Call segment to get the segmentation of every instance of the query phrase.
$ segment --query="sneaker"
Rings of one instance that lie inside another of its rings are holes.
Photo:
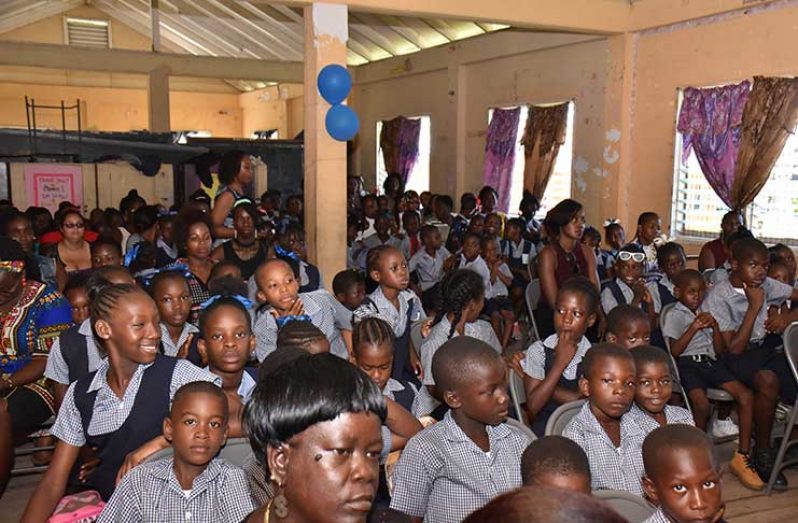
[[[738,478],[743,485],[752,490],[761,490],[765,487],[765,483],[760,477],[754,468],[749,455],[736,450],[729,466],[730,471]]]
[[[766,483],[770,478],[776,455],[776,451],[772,449],[766,448],[761,450],[757,450],[754,461],[754,465],[757,472],[762,481]],[[784,472],[779,472],[774,483],[773,488],[775,490],[787,490],[788,486],[787,480],[783,473]]]
[[[737,436],[739,433],[739,428],[731,419],[727,418],[722,420],[720,419],[715,420],[712,426],[712,436],[716,438],[723,438]]]

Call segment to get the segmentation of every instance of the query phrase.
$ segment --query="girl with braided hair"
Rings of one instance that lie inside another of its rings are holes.
[[[72,383],[67,390],[51,433],[58,439],[51,463],[29,501],[21,521],[44,521],[50,516],[67,487],[68,478],[84,444],[93,447],[99,463],[88,478],[82,477],[83,487],[95,488],[106,501],[111,497],[118,479],[153,453],[169,445],[162,435],[162,421],[168,414],[171,400],[177,390],[184,384],[195,381],[222,382],[219,378],[187,361],[161,355],[159,349],[161,334],[158,310],[154,301],[144,290],[134,284],[117,284],[101,289],[91,303],[90,318],[93,331],[107,356],[94,372]]]
[[[468,336],[486,342],[498,352],[502,353],[502,346],[490,323],[479,318],[485,302],[485,287],[482,277],[470,269],[457,269],[446,276],[441,283],[440,303],[429,334],[421,344],[420,354],[423,371],[423,384],[414,407],[414,413],[418,416],[433,414],[434,417],[442,416],[445,412],[437,412],[442,405],[435,389],[435,384],[432,374],[432,360],[435,353],[446,341],[456,336]]]

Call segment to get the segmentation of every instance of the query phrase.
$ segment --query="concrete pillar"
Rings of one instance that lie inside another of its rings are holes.
[[[459,211],[459,196],[466,192],[466,117],[467,110],[466,99],[466,81],[467,65],[451,64],[447,70],[449,103],[448,110],[448,154],[451,161],[451,169],[448,173],[448,185],[443,188],[435,187],[431,189],[448,194],[454,188],[452,196],[455,201],[455,206]],[[431,185],[435,182],[431,179]]]
[[[167,132],[171,131],[170,118],[169,88],[169,76],[170,72],[168,68],[164,66],[160,66],[149,72],[148,95],[148,100],[149,130],[152,132]]]
[[[588,216],[589,223],[600,223],[605,219],[612,217],[620,219],[626,230],[629,238],[634,235],[634,221],[637,217],[631,215],[629,189],[633,181],[632,164],[632,146],[634,103],[635,64],[638,33],[626,33],[608,37],[608,49],[609,53],[604,108],[604,146],[602,152],[601,175],[598,180],[599,203],[597,216]]]
[[[348,14],[346,5],[315,3],[304,8],[305,33],[304,88],[304,170],[305,222],[309,260],[318,266],[323,276],[326,288],[331,290],[331,282],[337,272],[346,268],[346,144],[332,139],[325,130],[325,118],[329,105],[321,97],[316,86],[319,71],[328,64],[346,64],[346,43],[348,39]]]

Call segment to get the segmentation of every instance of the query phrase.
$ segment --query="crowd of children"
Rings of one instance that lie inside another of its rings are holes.
[[[602,231],[585,225],[583,205],[566,199],[537,222],[538,200],[525,193],[517,217],[509,218],[496,209],[497,193],[489,187],[462,196],[459,214],[449,196],[401,190],[401,177],[390,176],[380,197],[365,193],[355,178],[348,183],[347,268],[334,276],[329,292],[317,267],[307,260],[301,196],[267,191],[256,204],[238,189],[250,169],[245,154],[225,156],[226,184],[212,207],[205,194],[195,194],[180,208],[161,210],[132,193],[115,209],[93,212],[89,221],[67,202],[56,216],[54,230],[35,208],[23,213],[9,206],[0,210],[0,233],[19,242],[22,262],[0,259],[0,271],[22,271],[65,296],[73,322],[56,333],[31,381],[47,378],[53,399],[55,450],[22,519],[27,522],[46,521],[64,496],[92,488],[106,503],[99,521],[229,521],[283,519],[292,511],[291,466],[300,460],[297,439],[311,427],[337,419],[328,408],[283,418],[262,414],[265,403],[279,401],[313,404],[312,391],[294,388],[287,370],[353,396],[334,399],[341,412],[379,417],[381,453],[361,451],[342,436],[311,441],[323,474],[351,474],[363,484],[347,513],[360,522],[368,515],[440,522],[483,521],[511,500],[523,504],[528,489],[566,489],[582,495],[607,488],[646,497],[658,508],[648,522],[717,521],[723,510],[718,468],[707,431],[739,434],[730,469],[748,489],[761,490],[770,477],[775,457],[770,440],[778,401],[793,404],[798,388],[780,346],[783,329],[797,319],[796,261],[790,248],[780,244],[769,249],[730,215],[724,217],[722,238],[701,259],[715,264],[706,274],[688,268],[684,247],[663,239],[658,215],[641,213],[631,243],[618,220],[607,220]],[[95,232],[90,244],[91,268],[67,271],[52,238],[67,237],[66,218]],[[228,438],[249,437],[260,464],[242,469],[216,456]],[[735,421],[712,418],[708,389],[722,389],[734,400]],[[560,405],[580,401],[582,405],[560,435],[546,435],[548,420]],[[538,339],[520,344],[535,329],[526,306],[526,290],[534,279],[542,293]],[[316,365],[340,377],[350,371],[363,378],[355,391],[314,370],[303,376],[297,369]],[[690,505],[670,486],[673,476],[704,502]],[[509,388],[516,377],[524,383],[520,412],[510,403]],[[355,366],[345,372],[318,355],[328,353]],[[3,382],[13,384],[19,376],[3,367]],[[271,377],[286,384],[283,390],[269,390]],[[153,454],[172,448],[168,458],[152,461]],[[323,505],[324,492],[306,502]],[[779,473],[775,488],[788,487]]]

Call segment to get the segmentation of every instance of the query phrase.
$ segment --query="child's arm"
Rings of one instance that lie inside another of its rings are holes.
[[[671,340],[670,348],[674,357],[678,357],[682,354],[699,330],[711,326],[712,322],[712,316],[705,312],[703,312],[698,314],[691,324],[687,328],[684,332],[678,339],[670,338]]]
[[[412,521],[421,523],[427,512],[434,481],[440,472],[440,457],[434,455],[436,449],[424,448],[425,442],[421,442],[416,438],[409,442],[401,455],[393,472],[394,488],[391,499],[390,508],[401,512],[409,516]]]
[[[116,477],[116,485],[120,482],[130,470],[139,465],[151,455],[170,446],[170,442],[166,440],[163,435],[160,435],[144,444],[134,451],[128,454],[120,467]]]
[[[21,520],[22,523],[38,523],[46,521],[52,514],[58,502],[64,494],[70,472],[78,457],[81,447],[70,445],[58,439],[52,459],[38,486],[29,500]]]
[[[739,354],[744,352],[750,340],[758,313],[765,302],[765,296],[764,289],[760,287],[753,287],[745,286],[744,291],[748,301],[748,307],[740,327],[736,330],[722,332],[723,339],[728,351],[733,354]]]
[[[421,430],[423,427],[417,418],[392,399],[385,398],[387,406],[387,416],[384,424],[390,429],[392,434],[391,443],[391,451],[399,450],[404,448],[408,440]]]
[[[524,383],[527,400],[527,411],[532,421],[552,397],[557,403],[572,401],[580,396],[575,392],[562,390],[557,384],[565,369],[575,356],[578,342],[573,340],[569,333],[563,333],[558,342],[555,352],[555,360],[550,371],[544,375],[542,380],[533,378],[527,374],[524,375]]]
[[[501,269],[508,266],[503,264],[499,264],[498,269],[496,274],[500,281],[506,286],[511,286],[513,280],[513,276],[511,271],[507,267],[507,271]]]
[[[713,343],[713,347],[717,355],[719,355],[726,351],[726,345],[717,321],[714,317],[711,317],[711,323]]]

